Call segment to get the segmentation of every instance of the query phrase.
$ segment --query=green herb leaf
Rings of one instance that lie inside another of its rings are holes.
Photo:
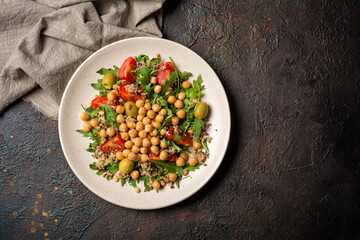
[[[201,143],[203,147],[206,151],[210,151],[208,149],[207,143],[207,139],[205,139],[205,140],[201,142]]]
[[[118,67],[114,65],[113,68],[107,68],[109,69],[103,68],[102,68],[96,72],[99,74],[104,75],[106,75],[107,73],[111,73],[117,77],[119,72],[119,67]]]
[[[139,62],[144,62],[145,64],[148,60],[149,62],[149,57],[146,55],[142,54],[138,56],[137,59]]]
[[[178,151],[176,152],[181,152],[182,150],[179,146],[174,143],[176,142],[171,141],[171,145]],[[181,138],[180,139],[181,141]]]
[[[168,163],[160,161],[156,161],[152,159],[148,160],[156,165],[160,166],[164,168],[170,172],[173,173],[177,173],[181,174],[183,173],[183,169],[182,167],[178,167],[176,164],[172,163]]]
[[[137,188],[136,181],[135,179],[130,179],[132,180],[128,180],[129,185],[135,188],[136,186]]]
[[[96,162],[91,163],[93,164],[89,164],[90,169],[95,170],[99,170],[95,167],[96,163]]]
[[[102,85],[102,79],[98,79],[97,82],[98,83],[92,83],[91,85],[94,89],[99,90],[104,90],[105,89]]]
[[[178,189],[180,188],[179,181],[179,180],[175,182],[176,185]]]
[[[170,87],[168,87],[176,82],[176,72],[175,74],[174,72],[170,74],[170,79],[166,79],[165,82],[164,86],[163,84],[162,87],[162,91],[160,95],[164,95],[165,92],[173,89]]]
[[[200,119],[195,118],[191,126],[191,129],[194,130],[194,139],[198,142],[199,142],[199,138],[202,130],[204,127],[204,121]]]
[[[151,189],[151,187],[149,185],[149,176],[145,175],[143,176],[138,180],[143,181],[144,181],[144,192],[150,191]]]
[[[121,180],[121,185],[123,188],[124,184],[125,186],[126,180],[125,178],[121,178],[120,182]]]
[[[193,166],[187,165],[186,168],[185,166],[183,170],[186,171],[195,171],[196,169],[200,169],[198,168],[203,164],[199,163],[197,165]]]
[[[150,62],[150,67],[154,68],[152,67],[155,67],[153,66],[159,64],[161,60],[161,58],[152,58]]]
[[[114,125],[118,122],[116,120],[117,114],[115,110],[109,106],[105,104],[98,107],[101,108],[104,112],[104,117],[106,121],[112,125]]]
[[[172,139],[176,142],[181,141],[181,136],[179,134],[175,134],[174,139]]]
[[[197,79],[198,80],[193,81],[193,87],[188,89],[186,95],[189,97],[190,101],[191,101],[197,98],[200,102],[201,96],[201,91],[205,89],[205,86],[202,85],[203,80],[201,75],[199,75]]]
[[[192,73],[188,72],[184,71],[186,72],[182,72],[180,75],[181,80],[182,79],[192,76]]]

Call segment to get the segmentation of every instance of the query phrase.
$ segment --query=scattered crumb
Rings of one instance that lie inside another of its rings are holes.
[[[7,172],[7,170],[3,170],[3,172]]]
[[[50,153],[51,151],[51,149],[47,149],[47,152]]]
[[[31,230],[30,231],[31,233],[35,233],[36,231],[37,230],[33,227],[29,229]]]
[[[41,199],[42,197],[42,193],[41,195],[40,193],[36,195],[37,199]]]
[[[10,136],[11,140],[13,137],[14,136]]]
[[[58,188],[59,187],[55,187],[54,190],[56,191]]]
[[[72,194],[72,190],[71,191],[70,189],[69,194]]]
[[[58,219],[55,219],[54,222],[58,222]]]
[[[47,231],[46,233],[45,231],[44,236],[47,237],[48,235]]]
[[[42,214],[42,216],[48,217],[48,213],[47,213],[43,211]]]

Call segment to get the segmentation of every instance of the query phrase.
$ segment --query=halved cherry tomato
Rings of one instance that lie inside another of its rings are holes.
[[[93,109],[97,109],[100,106],[104,104],[107,104],[108,98],[107,100],[107,96],[102,96],[104,97],[97,97],[93,99],[91,103],[93,107]]]
[[[191,137],[189,133],[184,133],[181,135],[181,139],[182,140],[174,142],[178,145],[185,146],[189,146],[191,142]],[[170,127],[166,133],[164,137],[170,140],[173,140],[175,136],[174,132],[174,128],[172,127]]]
[[[175,154],[171,154],[169,160],[169,162],[176,162],[177,158],[177,155]]]
[[[144,98],[146,97],[139,94],[133,94],[128,92],[125,87],[126,86],[130,85],[132,83],[125,83],[121,85],[119,91],[119,97],[125,101],[125,102],[130,101],[137,102],[135,101],[140,100]],[[143,92],[142,88],[141,91],[142,92]]]
[[[160,65],[159,69],[165,69],[161,71],[158,71],[157,74],[158,84],[163,85],[165,84],[166,79],[170,80],[170,75],[174,70],[173,64],[171,62],[167,62],[161,65]]]
[[[93,107],[93,109],[97,109],[98,107],[102,105],[107,104],[108,98],[107,100],[107,96],[102,96],[104,97],[98,97],[93,99],[91,103]],[[118,104],[119,106],[119,102],[116,100],[115,100],[113,105],[108,105],[113,108],[115,108]]]
[[[130,72],[136,69],[136,62],[133,57],[130,57],[126,59],[122,65],[119,71],[119,77],[120,79],[125,80],[131,82],[135,82],[136,80],[137,74]]]
[[[125,148],[124,144],[126,143],[124,141],[119,134],[117,134],[114,138],[109,140],[105,143],[102,145],[101,150],[106,153],[108,154],[115,153],[119,151],[123,151]]]
[[[150,152],[149,155],[149,159],[152,159],[156,161],[160,161],[159,154],[155,154],[152,152]]]

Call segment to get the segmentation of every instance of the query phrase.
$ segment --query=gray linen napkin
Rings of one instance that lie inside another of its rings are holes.
[[[100,48],[112,42],[126,38],[140,36],[154,36],[161,37],[162,17],[162,6],[165,0],[148,0],[144,1],[136,0],[99,1],[63,0],[46,0],[13,2],[15,1],[4,2],[0,2],[0,112],[17,99],[23,97],[34,105],[42,112],[52,118],[57,118],[59,106],[62,94],[70,77],[76,69],[87,57]]]

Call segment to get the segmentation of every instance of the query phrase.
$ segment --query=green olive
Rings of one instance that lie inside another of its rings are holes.
[[[125,158],[121,160],[119,164],[119,168],[120,172],[124,173],[122,174],[127,174],[131,172],[133,170],[134,166],[134,162],[128,159],[129,158]]]
[[[207,104],[204,102],[198,102],[198,103],[195,108],[194,112],[194,116],[199,119],[204,119],[208,114],[208,109],[209,109]]]
[[[134,102],[130,101],[129,101],[127,102],[126,102],[124,106],[125,108],[125,112],[127,116],[136,117],[138,113],[138,108]]]
[[[102,82],[102,86],[107,89],[111,89],[113,85],[114,85],[116,80],[116,76],[115,75],[111,73],[108,73],[103,77]]]

